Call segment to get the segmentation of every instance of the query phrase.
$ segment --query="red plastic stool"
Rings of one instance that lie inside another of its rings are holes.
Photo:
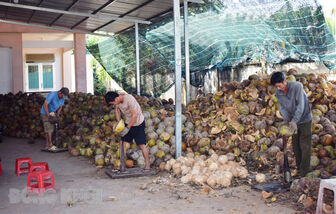
[[[43,182],[40,182],[40,171],[38,171],[34,172],[28,173],[27,180],[27,192],[38,193],[39,193],[40,188],[42,188],[41,183]],[[31,183],[34,182],[34,184]]]
[[[0,162],[0,176],[2,174],[2,170],[1,161]]]
[[[39,162],[35,163],[32,163],[29,168],[29,172],[37,171],[37,169],[39,169],[43,171],[47,171],[49,170],[48,163],[46,162]]]
[[[51,190],[55,190],[55,186],[53,174],[51,171],[45,171],[39,170],[41,171],[37,171],[31,172],[29,173],[27,179],[27,192],[34,193],[42,194],[46,191]],[[50,182],[45,182],[49,180],[50,178]],[[32,182],[38,182],[33,184],[32,183]]]
[[[29,172],[29,169],[32,163],[32,162],[31,158],[27,157],[25,158],[20,158],[16,159],[16,166],[15,171],[17,175],[18,176],[23,173],[25,173]],[[21,165],[24,163],[28,163],[28,167],[21,168]]]

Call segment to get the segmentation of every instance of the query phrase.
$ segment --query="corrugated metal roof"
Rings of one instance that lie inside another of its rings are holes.
[[[68,29],[88,32],[93,33],[97,31],[102,31],[115,33],[120,32],[134,25],[134,23],[123,20],[116,20],[110,17],[112,16],[127,19],[143,21],[145,20],[149,20],[172,9],[173,7],[173,0],[0,0],[0,19],[10,21],[17,21],[27,23],[44,25],[50,27],[59,27]],[[58,13],[55,11],[49,11],[46,9],[63,10]],[[30,6],[35,8],[20,8],[24,6]],[[92,15],[97,15],[97,17],[92,17]],[[75,13],[84,13],[80,15]],[[66,14],[62,13],[64,10]],[[18,3],[13,2],[18,1]]]

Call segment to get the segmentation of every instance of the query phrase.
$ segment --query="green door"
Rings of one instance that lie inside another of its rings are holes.
[[[49,88],[53,88],[53,66],[49,64],[49,65],[44,64],[42,67],[43,67],[43,88],[45,89]]]
[[[39,89],[39,78],[38,65],[28,65],[28,75],[29,89]]]

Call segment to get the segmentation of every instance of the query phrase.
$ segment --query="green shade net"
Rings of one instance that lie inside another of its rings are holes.
[[[322,62],[330,69],[334,69],[336,61],[335,46],[335,40],[325,21],[322,9],[318,2],[313,0],[292,0],[288,1],[278,0],[213,0],[201,5],[191,4],[189,10],[189,33],[190,55],[191,84],[195,86],[204,84],[204,75],[215,68],[221,74],[225,76],[229,69],[249,63],[259,63],[263,60],[270,66],[286,62]],[[140,25],[139,35],[140,39],[140,47],[141,95],[159,96],[166,91],[174,84],[174,26],[172,13],[155,21],[150,25]],[[103,41],[87,47],[91,53],[118,84],[130,93],[136,93],[135,78],[136,72],[134,28]],[[184,51],[184,41],[182,41],[182,56]],[[183,36],[183,24],[181,30]]]

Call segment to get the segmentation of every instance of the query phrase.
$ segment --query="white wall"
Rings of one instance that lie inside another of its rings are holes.
[[[1,48],[0,46],[0,66],[1,64],[0,71],[0,94],[6,94],[10,92],[13,92],[12,82],[12,52],[11,48]]]
[[[90,64],[92,59],[92,56],[89,54],[87,54],[86,57],[86,69],[87,79],[86,77],[87,81],[87,93],[95,94],[94,93],[94,86],[93,75],[93,71],[92,69],[88,69],[90,68]]]
[[[74,92],[76,88],[75,87],[75,81],[74,68],[74,64],[72,59],[73,57],[72,53],[72,49],[68,50],[62,50],[64,51],[63,54],[63,86],[69,88],[70,92]]]

